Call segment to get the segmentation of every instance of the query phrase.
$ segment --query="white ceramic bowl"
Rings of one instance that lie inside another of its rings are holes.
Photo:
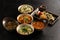
[[[29,35],[33,33],[34,31],[34,27],[32,25],[28,24],[21,24],[17,26],[16,30],[18,34],[25,35]],[[27,34],[23,34],[18,30],[20,30],[22,25],[27,25],[31,27],[33,31],[31,33]]]
[[[31,13],[33,11],[33,7],[32,6],[27,4],[22,4],[24,5],[20,5],[18,8],[18,11],[21,13]],[[29,11],[26,12],[25,10],[24,12],[20,9],[22,8],[26,7],[24,6],[31,7],[28,9]],[[30,9],[31,8],[31,10],[30,11]]]
[[[19,18],[24,15],[27,15],[31,17],[32,19],[29,23],[31,23],[33,21],[33,16],[32,16],[29,14],[21,14],[17,16],[17,19],[19,23]]]

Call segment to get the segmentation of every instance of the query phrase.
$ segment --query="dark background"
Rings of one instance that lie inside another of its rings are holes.
[[[60,0],[0,0],[0,40],[60,40],[60,20],[59,20],[51,27],[48,26],[47,28],[42,31],[36,31],[32,34],[28,36],[22,36],[18,34],[14,31],[12,32],[8,32],[3,28],[2,23],[2,19],[7,16],[7,17],[11,17],[15,19],[16,19],[16,18],[19,13],[17,10],[18,6],[22,4],[29,4],[33,6],[34,8],[35,9],[42,4],[47,6],[47,10],[59,16],[60,16]]]

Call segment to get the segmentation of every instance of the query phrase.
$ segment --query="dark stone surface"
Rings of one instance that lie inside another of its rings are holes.
[[[42,4],[46,5],[47,6],[47,10],[51,12],[60,16],[60,0],[0,0],[0,11],[1,9],[0,14],[0,40],[60,40],[60,20],[57,21],[54,25],[55,26],[45,28],[43,31],[36,31],[32,34],[28,36],[22,36],[16,33],[16,31],[10,32],[8,32],[3,28],[2,23],[2,19],[7,16],[12,17],[16,19],[16,18],[19,13],[17,10],[17,7],[22,4],[28,4],[32,5],[35,9]]]

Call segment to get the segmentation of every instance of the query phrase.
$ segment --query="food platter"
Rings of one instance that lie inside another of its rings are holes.
[[[48,13],[46,14],[53,16],[53,18],[51,18],[50,16],[49,16],[50,18],[51,19],[53,20],[51,22],[47,17],[49,27],[51,24],[51,26],[55,24],[56,22],[60,17],[58,15],[51,13],[53,12],[45,11],[45,13]],[[39,11],[39,8],[38,8],[33,12],[30,14],[36,19],[40,20],[42,19],[35,14]],[[44,18],[46,18],[45,15]]]
[[[15,29],[17,33],[21,35],[29,35],[32,34],[35,30],[38,30],[40,31],[47,27],[50,24],[50,25],[53,25],[58,20],[59,16],[48,11],[46,11],[46,7],[42,5],[39,7],[37,9],[33,11],[33,7],[31,5],[28,5],[28,4],[23,4],[23,5],[21,5],[17,8],[19,12],[22,13],[17,16],[16,18],[17,20],[15,20],[9,17],[6,17],[3,19],[2,23],[4,27],[7,31],[13,31]],[[13,20],[11,21],[11,20]],[[12,22],[14,22],[12,23]],[[13,24],[13,25],[12,25]]]

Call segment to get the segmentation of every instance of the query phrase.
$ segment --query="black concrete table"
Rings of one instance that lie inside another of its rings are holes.
[[[0,0],[0,11],[1,9],[0,14],[0,40],[60,40],[60,20],[57,21],[52,27],[48,27],[42,31],[36,31],[32,34],[28,36],[22,36],[16,33],[16,31],[10,32],[8,32],[3,28],[2,23],[2,19],[7,16],[10,17],[14,18],[15,20],[16,18],[19,13],[17,10],[17,7],[22,4],[28,4],[32,5],[35,9],[42,4],[46,5],[47,6],[47,10],[59,16],[60,16],[60,0]]]

